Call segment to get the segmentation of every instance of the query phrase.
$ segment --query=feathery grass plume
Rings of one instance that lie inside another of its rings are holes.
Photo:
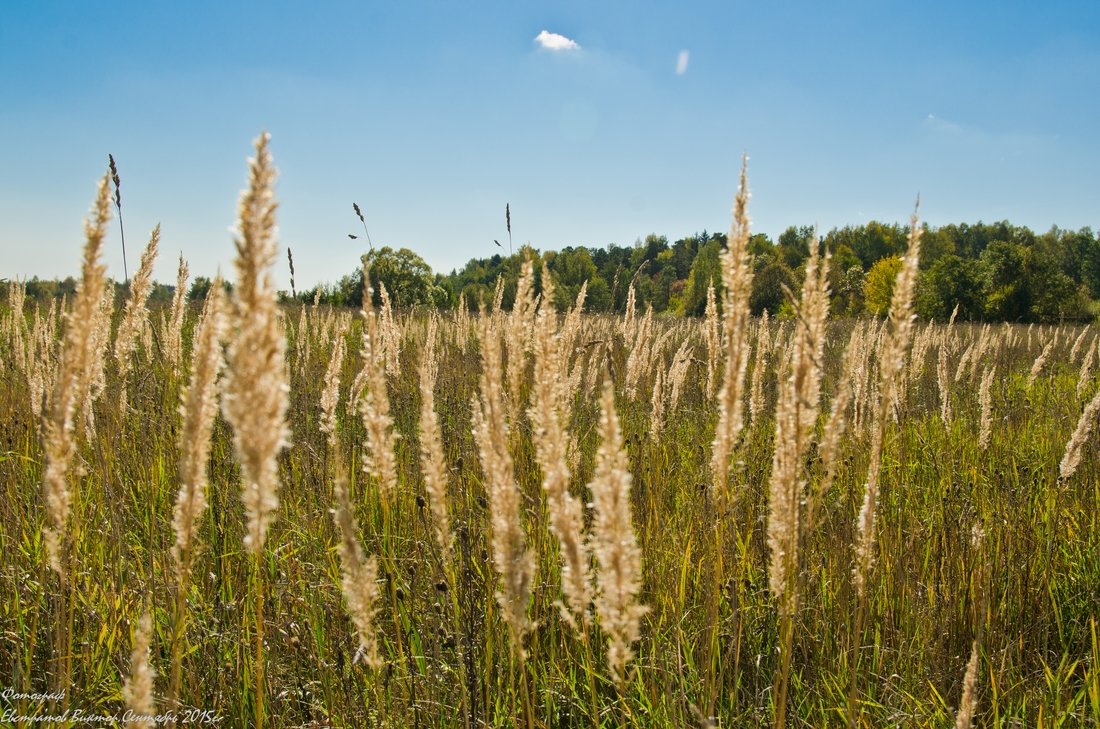
[[[503,275],[499,275],[497,279],[494,294],[491,310],[492,313],[499,314],[502,310],[502,305],[504,293],[504,279]]]
[[[512,309],[506,320],[508,329],[507,348],[507,359],[505,372],[509,397],[510,423],[516,423],[522,410],[522,387],[526,374],[528,353],[533,352],[533,335],[536,313],[534,290],[534,273],[531,248],[523,248],[524,258],[520,268],[515,298]]]
[[[979,646],[978,641],[974,639],[963,683],[963,691],[956,717],[955,729],[970,729],[973,715],[977,702],[976,688],[977,688],[979,656]]]
[[[24,312],[24,306],[26,291],[26,283],[17,281],[8,282],[8,299],[9,309],[8,330],[9,342],[17,370],[27,372],[30,367],[26,352],[27,327]]]
[[[110,216],[109,175],[105,175],[99,182],[97,198],[91,217],[85,221],[85,239],[81,280],[78,284],[72,310],[65,315],[66,324],[60,357],[44,424],[44,453],[43,492],[48,525],[42,530],[50,567],[64,580],[66,576],[65,558],[69,552],[66,543],[71,504],[68,476],[76,448],[74,417],[77,404],[88,398],[89,382],[86,375],[92,368],[95,355],[95,343],[91,330],[86,323],[94,321],[100,308],[106,283],[104,266],[99,259]]]
[[[693,356],[694,350],[689,336],[686,336],[673,357],[667,380],[669,388],[668,399],[668,412],[674,411],[678,406]]]
[[[711,489],[724,498],[729,496],[729,470],[734,447],[743,427],[743,388],[749,353],[749,310],[748,301],[752,286],[753,272],[748,247],[750,235],[750,222],[747,212],[749,194],[747,183],[747,157],[743,157],[738,192],[735,199],[732,222],[726,250],[722,254],[722,273],[724,292],[722,319],[723,328],[722,341],[726,359],[719,396],[719,418],[712,446],[711,471]]]
[[[248,523],[243,545],[252,555],[255,580],[255,659],[252,668],[254,677],[255,725],[262,729],[265,716],[263,613],[264,596],[262,556],[267,533],[278,506],[279,481],[277,456],[290,440],[286,419],[289,386],[286,368],[286,342],[271,272],[276,261],[274,180],[276,174],[268,148],[269,134],[263,133],[255,142],[256,157],[249,163],[249,185],[239,200],[236,245],[237,286],[234,290],[234,334],[229,346],[223,404],[224,416],[234,430],[234,448],[241,467],[241,496]]]
[[[95,311],[95,316],[87,325],[90,330],[93,351],[88,368],[82,375],[87,383],[86,395],[81,404],[81,412],[87,438],[93,441],[96,432],[95,428],[94,405],[102,394],[106,387],[106,369],[107,353],[110,343],[111,322],[113,314],[115,287],[113,282],[108,280],[105,284],[100,304]]]
[[[986,323],[982,328],[979,338],[979,342],[977,350],[975,354],[971,359],[969,379],[973,382],[977,374],[978,367],[981,361],[987,354],[995,358],[998,349],[1000,345],[1000,337],[992,332],[990,324]]]
[[[143,363],[148,364],[154,361],[155,354],[153,347],[153,329],[151,317],[147,317],[141,328],[139,335],[139,339],[141,346],[140,352]]]
[[[185,587],[189,579],[193,557],[192,545],[198,530],[198,523],[206,506],[206,471],[211,445],[211,436],[217,409],[217,380],[223,365],[221,342],[225,330],[224,311],[225,303],[220,276],[216,279],[205,301],[203,316],[196,329],[192,355],[191,378],[184,391],[180,408],[182,422],[179,439],[180,458],[179,465],[180,487],[175,504],[173,526],[176,538],[172,553],[175,560],[178,584]]]
[[[650,441],[657,442],[661,437],[665,421],[665,403],[666,397],[665,372],[663,367],[658,366],[652,390],[650,403],[651,407],[649,431]]]
[[[930,348],[933,340],[934,322],[930,322],[915,334],[909,361],[909,367],[908,378],[911,382],[917,380],[923,372],[925,367],[927,352]]]
[[[945,428],[949,428],[952,417],[952,411],[950,401],[950,380],[948,375],[947,356],[947,345],[944,341],[939,348],[939,353],[937,369],[937,380],[939,388],[940,404],[940,415]]]
[[[975,341],[970,343],[959,359],[953,379],[954,383],[959,383],[966,371],[970,360],[977,352],[979,342]]]
[[[558,347],[561,359],[561,370],[564,383],[561,388],[563,425],[566,435],[566,461],[570,471],[576,471],[580,464],[581,450],[579,442],[579,430],[571,429],[567,426],[578,413],[582,400],[578,396],[583,387],[584,365],[583,348],[579,345],[583,333],[588,326],[582,317],[587,296],[588,281],[583,281],[573,304],[566,315],[560,331]]]
[[[150,663],[150,648],[152,633],[152,622],[150,614],[147,609],[140,619],[134,635],[130,663],[130,673],[122,688],[122,697],[128,710],[133,714],[127,725],[143,729],[152,729],[156,724],[155,718],[156,714],[154,691],[155,672]]]
[[[956,729],[969,729],[977,703],[978,668],[988,594],[985,583],[988,581],[989,565],[983,558],[982,563],[975,571],[977,595],[975,613],[976,617],[975,636],[972,642],[972,648],[963,682],[963,689],[956,717]],[[981,555],[985,534],[980,525],[974,524],[971,533],[971,548],[976,554]]]
[[[381,307],[378,313],[378,330],[381,347],[381,355],[387,375],[394,378],[398,377],[400,372],[401,330],[395,320],[393,308],[388,291],[384,283],[379,280]]]
[[[972,383],[976,375],[977,369],[983,356],[989,348],[991,343],[989,324],[985,324],[980,331],[978,339],[968,360],[968,378]]]
[[[584,508],[582,503],[568,491],[571,475],[567,460],[567,403],[571,393],[566,391],[566,361],[568,353],[562,350],[562,340],[558,332],[557,315],[553,305],[554,287],[548,268],[544,265],[542,275],[543,294],[535,321],[534,344],[534,369],[532,401],[528,414],[532,427],[536,457],[543,476],[543,489],[547,497],[550,530],[559,544],[562,567],[561,576],[567,622],[584,627],[588,621],[588,607],[592,599],[588,567],[589,559],[584,543]]]
[[[776,408],[775,443],[769,493],[768,540],[770,556],[769,581],[783,616],[790,619],[797,606],[795,578],[798,566],[798,542],[800,535],[800,512],[804,489],[803,467],[818,416],[826,322],[828,314],[828,254],[820,256],[818,241],[815,236],[807,263],[794,337],[783,364],[784,372]]]
[[[420,465],[428,503],[432,514],[434,535],[445,563],[451,564],[453,539],[447,505],[447,470],[443,447],[441,425],[435,408],[434,391],[437,372],[438,318],[433,314],[429,319],[424,348],[419,367],[419,385],[421,398],[419,431]]]
[[[649,379],[651,372],[655,369],[664,369],[665,354],[669,344],[676,333],[676,328],[669,326],[659,336],[650,338],[642,349],[642,353],[639,358],[638,375],[637,373],[639,388]],[[651,326],[651,331],[656,332],[657,326]]]
[[[1072,346],[1069,358],[1071,364],[1075,363],[1082,346],[1089,332],[1089,327],[1085,326],[1075,340]]]
[[[1077,385],[1075,391],[1075,395],[1079,399],[1090,381],[1090,377],[1097,353],[1097,343],[1098,339],[1094,338],[1093,342],[1087,347],[1087,351],[1080,370]]]
[[[357,401],[366,432],[368,447],[364,449],[362,459],[364,472],[376,478],[383,498],[389,499],[397,487],[397,471],[395,455],[396,436],[394,432],[385,374],[385,352],[377,314],[373,308],[369,260],[364,256],[363,263],[364,292],[361,314],[364,320],[361,341],[361,353],[363,368],[360,374],[362,388]]]
[[[1062,479],[1067,479],[1073,476],[1079,466],[1084,446],[1094,428],[1096,420],[1100,412],[1100,389],[1083,411],[1079,419],[1074,432],[1066,446],[1063,458],[1060,463],[1059,474]]]
[[[874,414],[869,466],[862,503],[857,522],[857,540],[855,562],[852,574],[859,598],[862,601],[873,560],[874,540],[883,444],[887,422],[891,409],[899,394],[893,384],[906,361],[906,353],[913,327],[912,303],[917,279],[922,230],[916,213],[911,217],[908,244],[901,269],[895,281],[889,317],[890,328],[879,348],[878,369],[879,391],[877,409]]]
[[[1034,382],[1041,373],[1045,366],[1056,343],[1057,339],[1056,336],[1048,342],[1033,363],[1025,386],[1030,389]]]
[[[595,603],[600,626],[607,637],[607,661],[613,680],[622,688],[626,678],[626,666],[633,656],[633,644],[639,639],[641,618],[649,609],[637,602],[642,584],[642,556],[633,528],[631,509],[631,476],[628,457],[623,445],[623,437],[614,401],[614,392],[610,382],[605,382],[601,401],[600,442],[596,457],[595,473],[589,487],[593,502],[592,546],[598,565],[598,588]]]
[[[58,359],[55,352],[56,343],[57,301],[52,299],[48,313],[44,318],[36,304],[35,316],[31,332],[31,346],[28,352],[28,386],[31,410],[34,416],[40,435],[43,425],[42,418],[47,392],[48,384],[54,382],[57,372]]]
[[[298,371],[305,374],[308,366],[308,355],[310,350],[308,338],[308,316],[306,306],[301,306],[299,310],[299,316],[297,325],[294,330],[294,344],[293,348],[295,360],[295,366]]]
[[[183,353],[182,334],[186,304],[186,289],[189,273],[188,266],[181,253],[179,259],[176,284],[169,316],[162,326],[162,340],[166,358],[173,367],[178,370],[182,360]],[[270,246],[274,247],[273,239]]]
[[[858,358],[858,365],[854,372],[855,378],[852,385],[852,410],[851,427],[854,432],[862,432],[865,426],[867,404],[867,392],[872,375],[872,347],[875,336],[875,323],[861,325],[863,332],[861,336]]]
[[[707,377],[705,393],[708,401],[715,397],[717,390],[717,379],[720,356],[721,339],[720,334],[720,325],[713,282],[708,284],[706,295],[706,303],[704,325],[705,338],[707,353]]]
[[[359,640],[359,648],[356,654],[356,660],[362,658],[368,666],[377,670],[383,666],[378,649],[378,643],[374,630],[374,618],[379,606],[380,592],[377,582],[377,560],[375,556],[367,557],[358,539],[356,525],[347,491],[347,476],[342,462],[337,456],[336,477],[334,488],[335,503],[334,518],[340,534],[340,541],[337,547],[341,562],[342,591]]]
[[[587,295],[587,281],[583,281],[581,285],[573,305],[567,313],[558,335],[559,369],[564,383],[561,387],[562,399],[562,410],[567,423],[572,409],[569,406],[580,386],[581,369],[579,358],[573,358],[582,329],[582,316]],[[574,433],[569,432],[571,446]]]
[[[535,569],[534,558],[527,549],[522,520],[522,495],[516,482],[512,457],[508,449],[507,423],[503,395],[500,332],[493,325],[492,318],[482,312],[479,323],[482,360],[480,401],[475,397],[472,402],[473,430],[485,479],[490,511],[493,563],[502,583],[497,599],[510,632],[512,654],[521,661],[526,658],[522,639],[532,626],[527,615]]]
[[[979,437],[978,443],[981,450],[986,450],[990,443],[992,427],[992,405],[991,388],[996,368],[995,365],[986,369],[981,380],[979,391],[979,403],[981,411]]]
[[[340,375],[346,353],[345,334],[341,329],[337,334],[326,371],[323,389],[320,398],[322,414],[319,429],[326,434],[330,448],[336,448],[337,413],[340,397]]]
[[[633,341],[635,338],[636,316],[636,294],[633,279],[629,285],[625,308],[624,316],[621,322],[621,331],[625,341]]]
[[[844,352],[842,367],[837,390],[831,403],[829,416],[824,427],[822,438],[818,449],[824,472],[815,492],[816,495],[827,493],[833,482],[837,471],[840,443],[847,429],[848,421],[847,412],[852,399],[853,384],[859,376],[859,369],[861,365],[862,326],[858,325],[853,328]],[[811,531],[815,524],[816,498],[807,499],[806,529]]]
[[[633,398],[637,397],[637,391],[648,359],[652,351],[653,333],[653,310],[650,304],[640,324],[633,325],[635,336],[627,359],[625,377],[625,390],[628,397]]]
[[[289,433],[286,422],[288,387],[285,363],[285,343],[271,273],[276,258],[274,181],[276,174],[268,147],[269,135],[264,133],[255,142],[256,157],[250,161],[249,186],[239,199],[236,250],[237,285],[234,290],[233,334],[228,350],[228,363],[222,408],[226,419],[234,430],[234,445],[242,471],[242,498],[248,520],[244,546],[258,556],[262,552],[268,529],[278,505],[279,480],[276,456],[288,443]],[[181,281],[186,269],[181,257]]]
[[[120,179],[113,154],[109,154],[109,173],[115,189],[114,200],[118,215],[122,248],[125,281],[129,283],[127,260],[126,261],[125,235],[121,208]]]
[[[469,304],[466,299],[465,292],[460,292],[453,319],[455,335],[459,348],[464,352],[468,342],[471,326],[471,322],[469,314]]]
[[[113,355],[117,365],[119,380],[121,384],[119,395],[119,410],[124,412],[126,408],[127,392],[125,385],[126,378],[131,366],[131,356],[137,344],[139,337],[147,322],[147,314],[146,303],[152,287],[152,271],[158,248],[160,236],[160,224],[153,229],[148,243],[141,257],[139,269],[130,286],[130,294],[125,307],[122,320],[117,331],[113,351]]]
[[[605,362],[609,350],[607,339],[599,339],[590,344],[590,350],[586,364],[584,391],[584,397],[590,399],[596,396],[597,388],[602,381],[604,372],[607,366]]]
[[[751,423],[755,426],[759,421],[764,409],[764,393],[763,389],[768,350],[767,344],[770,340],[768,332],[768,310],[765,309],[757,328],[756,348],[750,383],[749,407]]]

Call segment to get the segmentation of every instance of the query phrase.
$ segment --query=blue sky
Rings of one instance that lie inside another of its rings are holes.
[[[441,272],[497,250],[492,239],[505,240],[504,205],[511,204],[514,239],[547,250],[569,245],[627,245],[653,231],[675,239],[700,230],[727,230],[740,155],[749,154],[754,229],[775,236],[790,224],[832,226],[907,219],[919,191],[923,217],[933,224],[1006,219],[1038,229],[1100,227],[1100,4],[1093,2],[898,2],[887,0],[670,3],[634,2],[142,2],[39,2],[6,2],[0,29],[0,147],[6,174],[0,176],[0,277],[73,275],[79,268],[82,220],[111,151],[119,162],[131,270],[153,224],[164,226],[158,280],[174,281],[175,258],[181,250],[196,276],[231,270],[231,229],[252,138],[266,128],[279,171],[280,243],[294,250],[299,288],[350,273],[363,251],[351,202],[362,205],[375,245],[410,246]],[[121,253],[116,229],[106,251],[112,274],[122,279]],[[572,41],[538,42],[542,30]]]

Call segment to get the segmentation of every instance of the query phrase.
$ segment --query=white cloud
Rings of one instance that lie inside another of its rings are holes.
[[[679,52],[676,64],[676,75],[682,75],[687,71],[690,58],[690,54],[688,50],[684,49]]]
[[[566,51],[579,50],[581,46],[573,40],[557,33],[552,33],[546,30],[542,30],[534,39],[542,48],[552,51]]]
[[[960,125],[941,118],[929,113],[925,120],[925,125],[929,128],[937,132],[948,134],[957,135],[964,131]]]

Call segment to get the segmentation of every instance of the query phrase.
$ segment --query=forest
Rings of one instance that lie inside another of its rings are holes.
[[[947,321],[954,314],[959,321],[1035,323],[1083,322],[1093,320],[1100,305],[1100,236],[1087,227],[1075,232],[1055,227],[1043,234],[1006,222],[925,226],[914,312],[924,321]],[[587,282],[585,310],[594,313],[624,313],[630,284],[634,284],[636,305],[643,311],[651,305],[656,314],[703,316],[708,286],[713,283],[721,300],[720,254],[728,241],[725,233],[702,232],[670,242],[666,236],[651,234],[631,245],[569,246],[557,251],[531,251],[546,264],[554,279],[555,305],[563,311],[573,303],[583,283]],[[491,297],[498,276],[505,280],[504,307],[510,310],[528,245],[516,247],[513,253],[471,258],[461,270],[436,274],[419,254],[405,247],[373,246],[365,257],[398,306],[450,310],[461,304],[472,310]],[[885,315],[909,233],[907,225],[874,222],[832,229],[819,238],[832,257],[829,276],[830,308],[833,318]],[[789,293],[800,289],[815,233],[813,226],[790,226],[775,240],[760,232],[750,238],[754,274],[750,303],[752,315],[793,316]],[[337,281],[307,289],[280,292],[283,300],[357,307],[362,299],[362,275],[360,267]],[[26,282],[28,299],[47,299],[75,292],[75,280],[43,281],[35,278]],[[211,279],[198,275],[189,289],[190,299],[204,299]],[[154,288],[149,301],[171,301],[173,288],[162,283]],[[541,291],[540,267],[536,266],[536,292]]]

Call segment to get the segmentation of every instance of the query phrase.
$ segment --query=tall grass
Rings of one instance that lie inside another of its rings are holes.
[[[322,308],[278,309],[268,273],[275,263],[273,171],[265,137],[260,139],[240,211],[237,281],[223,322],[217,293],[200,309],[179,299],[179,357],[169,336],[129,350],[140,319],[137,275],[127,313],[104,304],[109,283],[99,259],[110,211],[109,177],[102,180],[87,232],[81,288],[60,310],[28,305],[14,289],[0,315],[0,683],[14,691],[0,709],[42,718],[52,708],[29,693],[64,692],[53,711],[210,710],[232,726],[835,726],[1089,726],[1100,722],[1100,450],[1096,446],[1095,338],[1088,328],[917,324],[908,313],[919,255],[916,223],[889,321],[824,321],[824,258],[788,319],[766,325],[749,318],[742,298],[752,272],[740,242],[749,233],[744,176],[722,285],[704,320],[670,320],[630,308],[625,317],[559,315],[549,307],[550,275],[531,273],[515,310],[444,315],[364,304],[362,315]],[[97,362],[113,336],[115,356],[131,351],[129,375]],[[109,314],[106,340],[77,324]],[[128,406],[94,395],[101,370],[106,394],[127,391]],[[175,312],[151,311],[174,330]]]

